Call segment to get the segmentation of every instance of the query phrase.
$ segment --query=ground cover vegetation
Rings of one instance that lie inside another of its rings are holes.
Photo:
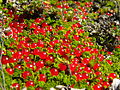
[[[54,87],[57,85],[62,85],[82,89],[80,88],[85,88],[88,90],[107,90],[110,86],[114,78],[119,78],[120,70],[120,13],[119,8],[120,10],[120,4],[119,0],[32,0],[29,2],[24,0],[20,0],[16,2],[10,2],[6,3],[1,1],[0,7],[1,11],[0,24],[1,29],[0,38],[0,47],[1,61],[0,66],[1,74],[0,81],[1,89],[12,90],[22,90],[25,86],[29,90],[48,90],[52,87]]]

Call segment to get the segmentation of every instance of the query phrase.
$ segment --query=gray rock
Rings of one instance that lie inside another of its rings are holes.
[[[115,78],[115,80],[114,78],[111,86],[109,90],[120,90],[120,79]]]

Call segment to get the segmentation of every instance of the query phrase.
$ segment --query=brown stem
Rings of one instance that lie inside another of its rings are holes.
[[[62,12],[61,10],[62,15],[62,19],[64,22],[64,8],[62,8]],[[63,6],[63,0],[61,0],[62,6]]]

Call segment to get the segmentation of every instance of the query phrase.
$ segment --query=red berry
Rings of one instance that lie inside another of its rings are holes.
[[[83,26],[79,23],[76,23],[78,27],[79,28]],[[85,31],[81,29],[80,29],[77,31],[81,30],[79,31],[83,33]],[[80,34],[80,33],[79,32],[79,34]]]
[[[35,88],[35,90],[42,90],[44,89],[40,87],[36,87],[38,88]]]
[[[99,61],[103,61],[104,57],[104,55],[100,54],[97,56],[99,59]]]
[[[30,27],[31,28],[32,28],[36,29],[37,25],[36,27],[35,23],[32,23]]]
[[[65,71],[67,68],[67,66],[62,63],[59,64],[59,68],[61,71]]]
[[[92,49],[90,47],[86,47],[81,50],[84,52],[88,51],[88,52]]]
[[[18,59],[12,57],[10,58],[9,59],[9,63],[13,63],[18,61]]]
[[[31,69],[34,70],[34,65],[29,63],[27,63],[26,66]]]
[[[114,73],[110,73],[108,77],[113,79],[117,77],[118,76]]]
[[[56,76],[60,73],[59,72],[56,68],[53,68],[51,69],[50,70],[52,76]]]
[[[14,74],[14,70],[11,68],[7,68],[6,71],[7,71],[9,75],[13,75]]]
[[[79,26],[77,24],[73,24],[72,27],[73,28],[75,28]]]
[[[40,61],[36,62],[36,67],[40,67],[40,68],[44,67],[44,62],[43,61]]]
[[[24,47],[29,48],[30,46],[30,44],[29,43],[25,43],[24,46]]]
[[[93,90],[102,90],[102,86],[100,85],[94,85],[93,88]]]
[[[24,71],[22,74],[22,77],[25,79],[29,76],[33,75],[28,71]]]
[[[85,67],[84,70],[85,71],[88,73],[91,73],[92,71],[90,67]]]
[[[47,53],[45,52],[40,52],[39,55],[41,59],[46,59],[47,57]]]
[[[88,64],[84,63],[80,63],[81,68],[82,67],[84,67]]]
[[[111,66],[112,62],[111,60],[110,60],[106,60],[108,64],[110,64]]]
[[[110,86],[109,82],[106,81],[102,83],[102,86],[106,88],[108,88]]]
[[[79,61],[79,59],[78,58],[74,58],[73,60],[72,58],[72,63],[76,65],[78,65]]]
[[[32,81],[27,81],[25,85],[27,87],[33,86],[34,88],[34,82]]]
[[[16,90],[20,90],[20,84],[16,83],[14,83],[10,86],[13,88],[16,88]]]
[[[83,70],[81,66],[79,67],[78,68],[76,72],[78,73],[82,71]]]
[[[85,20],[88,18],[83,16],[82,19]]]
[[[70,64],[70,69],[72,72],[75,71],[76,67],[76,65],[74,64]]]
[[[75,53],[76,57],[80,57],[82,54],[83,53],[79,50],[75,50]]]
[[[53,30],[52,26],[49,26],[46,28],[50,31],[52,31]]]
[[[49,42],[49,44],[53,47],[54,47],[56,43],[53,41]]]
[[[62,26],[58,26],[58,30],[63,30],[65,28]]]
[[[60,9],[64,6],[61,5],[57,5],[56,7]]]
[[[83,63],[88,64],[90,62],[90,58],[84,58],[82,61]]]
[[[1,59],[2,64],[6,64],[9,63],[9,59],[8,56],[2,56],[2,61]]]
[[[34,49],[33,54],[35,55],[39,55],[40,51],[39,49]]]
[[[92,56],[91,55],[90,60],[95,60],[96,56]]]
[[[18,51],[12,55],[13,57],[17,59],[21,59],[22,57],[22,52],[20,51]]]
[[[98,71],[94,73],[97,75],[95,76],[98,76],[102,74],[102,73]]]
[[[22,54],[26,56],[27,56],[31,53],[30,52],[29,50],[24,48],[23,50],[22,48]]]
[[[98,54],[98,49],[91,49],[91,52],[89,53],[94,54]]]
[[[49,57],[48,55],[45,61],[47,63],[53,63],[54,61],[54,57],[49,55]]]
[[[40,74],[39,76],[39,80],[37,81],[41,81],[46,82],[46,76],[44,74]]]
[[[11,18],[13,13],[14,13],[13,10],[9,10],[8,13],[10,16]]]
[[[88,79],[89,77],[88,73],[82,73],[83,80],[84,79]]]
[[[106,52],[108,53],[106,54],[113,55],[113,52]]]
[[[28,56],[24,56],[23,60],[26,62],[30,62],[31,60],[32,59]]]
[[[100,64],[96,63],[93,68],[95,70],[97,70],[100,66]]]
[[[42,27],[44,27],[48,26],[48,24],[44,22],[43,24],[42,22]]]
[[[82,74],[77,74],[76,77],[77,77],[76,80],[77,81],[83,80],[83,78]]]
[[[36,23],[40,23],[42,20],[42,18],[36,18],[35,21]]]
[[[33,43],[29,46],[31,46],[31,48],[36,48],[37,47],[37,43]]]
[[[79,35],[74,35],[73,38],[77,41],[81,40],[80,39]]]
[[[79,35],[80,34],[86,32],[82,29],[78,29],[77,31]]]
[[[53,47],[49,47],[47,48],[49,53],[50,53],[54,52],[54,48]]]
[[[38,40],[37,46],[40,47],[44,47],[44,42],[40,40]]]
[[[65,50],[62,48],[58,50],[58,53],[61,55],[65,55]]]
[[[23,69],[21,65],[18,64],[13,67],[20,70],[22,70]]]
[[[69,7],[69,5],[64,5],[64,8],[68,9]]]

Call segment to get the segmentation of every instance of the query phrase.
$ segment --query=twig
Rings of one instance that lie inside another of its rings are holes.
[[[68,64],[68,70],[71,77],[72,75],[72,73],[70,69],[70,65],[68,63],[67,66]]]
[[[0,32],[1,30],[0,34],[1,46],[0,61],[0,65],[2,76],[2,81],[3,87],[2,85],[2,90],[6,90],[5,85],[5,77],[3,69],[1,59],[2,61],[2,55],[4,43],[2,39],[2,33],[4,29],[3,24],[4,24],[3,19],[3,13],[1,11],[2,15],[1,14],[2,22],[2,27],[0,29],[1,29]]]
[[[62,19],[64,22],[64,9],[63,5],[64,7],[63,0],[61,0],[62,6],[62,10],[61,8],[62,12],[61,10],[62,15]]]

